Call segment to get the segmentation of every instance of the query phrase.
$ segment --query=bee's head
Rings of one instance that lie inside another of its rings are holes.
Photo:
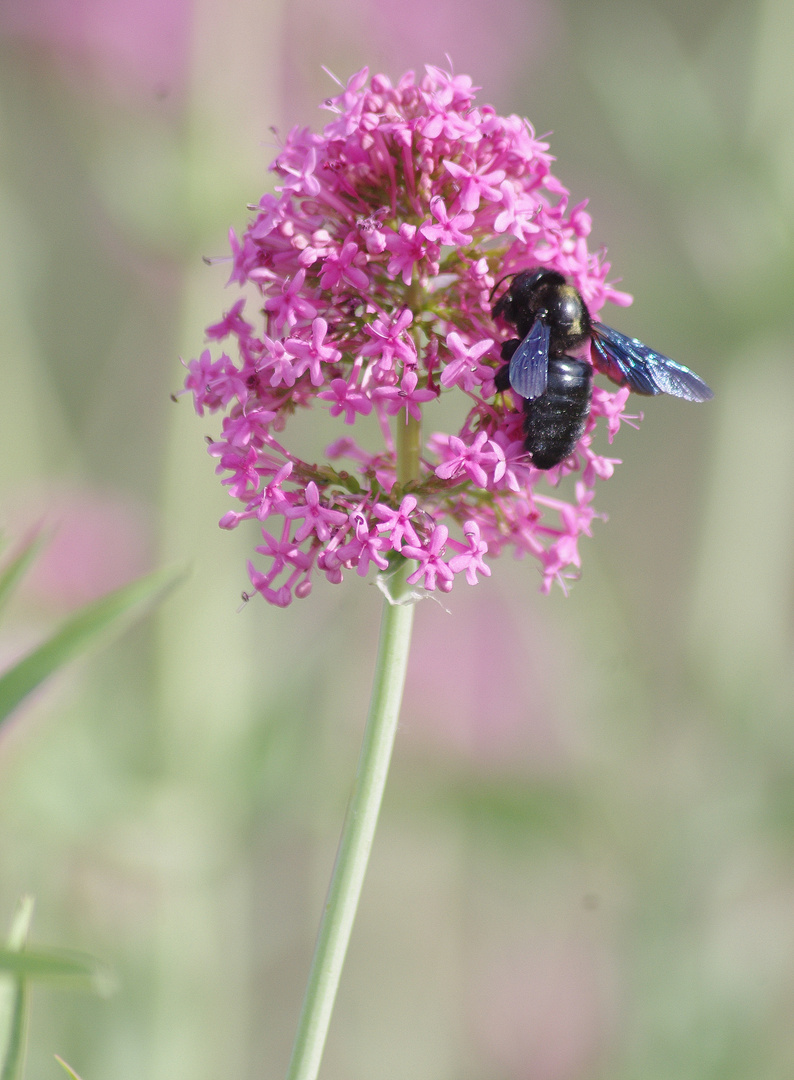
[[[559,272],[543,268],[536,268],[515,274],[510,285],[497,302],[493,309],[494,318],[502,318],[514,325],[522,337],[527,333],[539,311],[547,309],[553,301],[555,292],[565,285],[565,277]]]

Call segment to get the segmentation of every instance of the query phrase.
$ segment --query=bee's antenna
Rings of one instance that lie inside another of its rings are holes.
[[[519,271],[515,271],[502,277],[495,285],[491,292],[489,299],[492,303],[494,295],[499,288],[503,282],[509,278],[515,277],[518,272]]]

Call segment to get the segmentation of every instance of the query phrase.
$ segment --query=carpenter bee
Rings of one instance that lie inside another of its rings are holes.
[[[591,409],[593,367],[617,383],[645,396],[666,393],[698,403],[714,397],[710,388],[695,373],[638,341],[593,320],[580,293],[557,271],[540,268],[518,273],[493,308],[493,315],[511,323],[521,337],[504,342],[500,353],[506,364],[496,375],[496,389],[503,391],[511,387],[523,400],[525,447],[537,469],[551,469],[571,454],[582,435]]]

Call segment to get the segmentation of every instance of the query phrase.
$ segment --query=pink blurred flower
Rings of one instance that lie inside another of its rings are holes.
[[[503,0],[496,8],[479,0],[402,0],[398,15],[391,0],[323,0],[322,5],[310,0],[293,0],[284,10],[282,91],[285,111],[291,121],[310,114],[318,93],[312,78],[323,64],[338,67],[357,63],[358,57],[369,58],[371,65],[388,71],[421,70],[428,58],[439,61],[450,56],[458,69],[470,72],[479,84],[487,85],[495,100],[507,100],[516,86],[525,84],[527,71],[553,52],[561,34],[559,7],[550,0]]]
[[[321,134],[294,127],[273,164],[277,194],[262,196],[242,237],[232,236],[231,282],[256,289],[259,311],[245,317],[239,300],[207,331],[209,339],[238,347],[239,361],[205,352],[187,365],[186,385],[199,412],[225,410],[221,435],[209,446],[229,491],[243,506],[221,520],[225,529],[251,518],[268,525],[260,551],[269,565],[251,572],[255,589],[278,606],[309,593],[317,569],[336,584],[348,569],[382,568],[405,557],[419,564],[408,579],[430,590],[449,591],[460,574],[471,585],[490,573],[486,560],[507,548],[535,557],[542,569],[544,590],[579,571],[578,537],[591,534],[593,484],[611,473],[615,462],[594,452],[590,443],[599,418],[607,418],[610,437],[620,425],[626,394],[599,391],[576,453],[547,473],[531,467],[521,449],[521,413],[495,394],[494,374],[502,364],[490,299],[496,278],[542,263],[571,276],[595,313],[607,299],[623,299],[606,281],[609,264],[585,246],[591,222],[581,203],[569,211],[567,191],[551,172],[551,155],[526,121],[476,104],[471,79],[430,66],[419,81],[410,72],[396,84],[362,69],[325,106],[333,115]],[[348,426],[373,413],[385,440],[373,453],[348,436],[328,449],[329,462],[346,455],[357,474],[300,459],[282,437],[293,413],[328,401],[331,415]],[[458,432],[431,434],[423,447],[418,477],[398,484],[391,416],[398,425],[430,416],[441,394],[459,395],[469,410]],[[550,490],[568,473],[579,475],[573,504]]]
[[[43,44],[53,50],[64,61],[72,60],[93,66],[105,81],[121,90],[161,96],[178,95],[182,90],[187,70],[193,0],[42,0],[3,0],[0,10],[0,34]]]
[[[472,1032],[492,1072],[512,1080],[576,1080],[600,1074],[605,1054],[613,1039],[616,1025],[617,997],[614,962],[603,945],[592,943],[585,934],[550,932],[516,945],[517,935],[511,933],[509,946],[492,952],[483,962],[479,978],[472,982],[470,992]]]
[[[151,541],[149,520],[144,508],[133,500],[117,494],[87,490],[59,491],[36,501],[37,511],[32,511],[28,499],[14,515],[14,532],[20,534],[34,522],[49,538],[24,580],[24,588],[47,604],[70,609],[91,601],[137,577],[151,565]],[[46,512],[42,515],[39,510],[46,504]]]
[[[448,767],[469,769],[502,776],[518,773],[526,784],[526,774],[555,773],[571,769],[578,760],[582,742],[575,712],[565,705],[566,666],[578,663],[570,643],[557,640],[551,627],[540,624],[528,608],[513,603],[497,589],[466,589],[456,600],[454,620],[440,605],[423,605],[415,627],[415,642],[405,690],[406,714],[414,719],[404,732],[408,744],[417,754],[438,756]],[[476,530],[471,530],[467,552],[458,553],[449,561],[454,572],[480,573],[482,555]]]

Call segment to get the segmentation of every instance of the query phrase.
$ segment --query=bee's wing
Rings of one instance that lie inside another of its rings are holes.
[[[653,395],[665,393],[695,402],[701,402],[713,398],[713,392],[704,381],[688,368],[651,349],[635,338],[630,338],[601,323],[594,323],[591,332],[592,347],[591,352],[594,365],[604,374],[619,385],[628,385],[630,389],[640,394]]]
[[[540,319],[536,319],[529,332],[519,345],[509,362],[509,379],[512,389],[523,398],[533,400],[545,393],[548,375],[550,328]]]

